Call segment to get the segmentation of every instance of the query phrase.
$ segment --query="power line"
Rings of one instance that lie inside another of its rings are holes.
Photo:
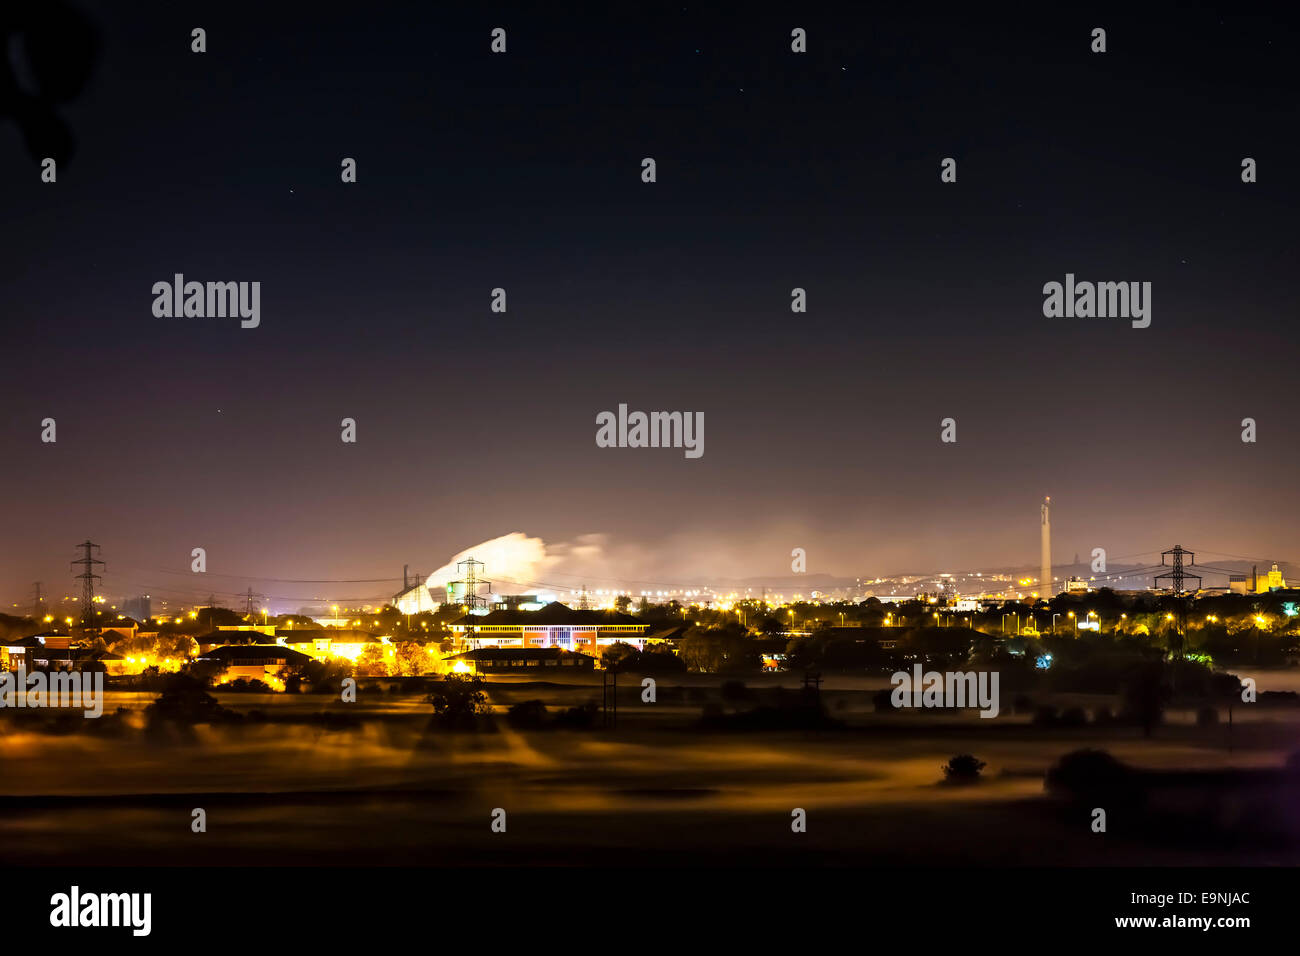
[[[1175,652],[1180,653],[1185,632],[1186,620],[1185,594],[1184,581],[1190,579],[1196,579],[1198,591],[1202,583],[1201,577],[1187,572],[1184,567],[1184,558],[1188,559],[1188,566],[1194,566],[1194,552],[1187,551],[1178,544],[1172,549],[1162,552],[1162,566],[1166,557],[1172,558],[1171,571],[1154,576],[1156,581],[1169,579],[1175,603],[1176,645]]]
[[[83,549],[84,553],[82,558],[70,562],[73,567],[80,565],[84,568],[83,572],[74,578],[83,582],[82,593],[82,628],[90,628],[94,621],[94,580],[101,580],[102,576],[94,573],[94,568],[96,564],[106,567],[105,562],[94,557],[92,553],[100,551],[100,547],[88,539],[76,547]]]
[[[231,578],[243,580],[255,580],[261,582],[285,583],[328,584],[342,583],[349,584],[360,584],[375,583],[394,584],[403,579],[394,577],[363,579],[286,579],[246,574],[203,572],[207,578]],[[186,576],[196,573],[188,570],[155,569],[153,570],[128,566],[130,570],[143,571],[153,573]]]

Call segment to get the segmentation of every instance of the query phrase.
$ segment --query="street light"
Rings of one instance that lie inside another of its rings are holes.
[[[1057,612],[1052,614],[1052,631],[1054,636],[1056,633],[1056,618],[1060,616],[1059,612]]]

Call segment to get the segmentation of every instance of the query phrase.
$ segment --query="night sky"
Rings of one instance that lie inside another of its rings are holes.
[[[985,9],[934,19],[792,4],[764,12],[639,5],[579,17],[559,11],[325,4],[279,14],[262,4],[85,4],[75,5],[97,28],[100,50],[86,89],[58,108],[76,143],[49,185],[12,117],[0,116],[3,511],[0,598],[25,603],[37,578],[53,596],[75,593],[67,563],[87,535],[104,547],[106,595],[198,596],[252,587],[275,597],[372,598],[408,564],[427,572],[476,542],[518,530],[560,546],[596,534],[599,554],[560,570],[593,586],[789,573],[791,548],[806,548],[809,570],[850,576],[1037,563],[1039,500],[1051,494],[1057,561],[1101,547],[1118,556],[1173,546],[1286,560],[1300,525],[1292,500],[1300,455],[1295,400],[1298,149],[1293,24],[1200,11],[1033,13]],[[705,454],[595,447],[596,414],[618,408],[705,412]],[[261,327],[245,330],[232,318],[155,318],[151,286],[178,273],[199,281],[261,281]],[[1044,282],[1079,279],[1152,282],[1152,323],[1042,316]],[[190,549],[202,546],[213,578],[188,578]],[[940,159],[958,159],[958,183],[940,183]],[[957,419],[957,444],[939,442],[940,418]],[[790,53],[792,28],[807,29],[809,53]],[[807,315],[789,311],[794,286],[808,290]],[[488,311],[493,287],[507,289],[508,313]],[[189,52],[193,27],[206,28],[208,53]],[[507,54],[488,51],[495,26],[507,29]],[[340,182],[342,158],[357,159],[358,183]],[[1094,26],[1107,29],[1107,53],[1089,52]],[[1245,416],[1258,420],[1258,444],[1240,441]],[[39,441],[44,417],[57,419],[57,444]],[[342,418],[357,420],[358,443],[340,441]],[[1245,156],[1258,160],[1258,183],[1240,181]],[[657,183],[640,181],[645,156],[657,159]]]

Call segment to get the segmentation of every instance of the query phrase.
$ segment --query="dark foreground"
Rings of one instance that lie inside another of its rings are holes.
[[[509,704],[544,696],[556,708],[588,698],[590,686],[491,685],[496,715],[481,733],[448,732],[433,725],[422,699],[378,695],[352,705],[310,697],[224,695],[224,706],[262,713],[256,720],[144,731],[144,695],[109,702],[128,711],[88,732],[53,733],[10,721],[0,736],[0,861],[8,865],[271,866],[599,866],[603,867],[994,866],[1289,866],[1300,862],[1300,778],[1285,768],[1300,725],[1289,709],[1238,716],[1230,739],[1224,726],[1198,727],[1189,715],[1172,711],[1148,739],[1138,728],[1118,725],[1040,726],[1015,713],[984,721],[971,714],[877,713],[869,707],[871,688],[842,687],[826,696],[832,723],[817,729],[747,729],[700,725],[701,706],[687,701],[637,708],[635,694],[621,704],[619,728],[522,730],[503,719]],[[1122,793],[1047,794],[1043,776],[1065,753],[1100,748],[1133,769],[1135,783]],[[979,782],[959,787],[944,782],[943,764],[966,752],[987,763]],[[1095,823],[1097,809],[1106,811],[1104,832]]]

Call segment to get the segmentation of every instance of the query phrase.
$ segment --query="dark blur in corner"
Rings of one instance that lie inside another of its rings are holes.
[[[0,38],[4,62],[0,63],[0,122],[16,122],[23,135],[27,150],[36,163],[49,156],[61,167],[73,157],[76,145],[74,132],[59,114],[59,106],[76,98],[88,85],[101,51],[101,32],[85,13],[59,0],[36,0],[32,2],[13,2],[0,7]]]

